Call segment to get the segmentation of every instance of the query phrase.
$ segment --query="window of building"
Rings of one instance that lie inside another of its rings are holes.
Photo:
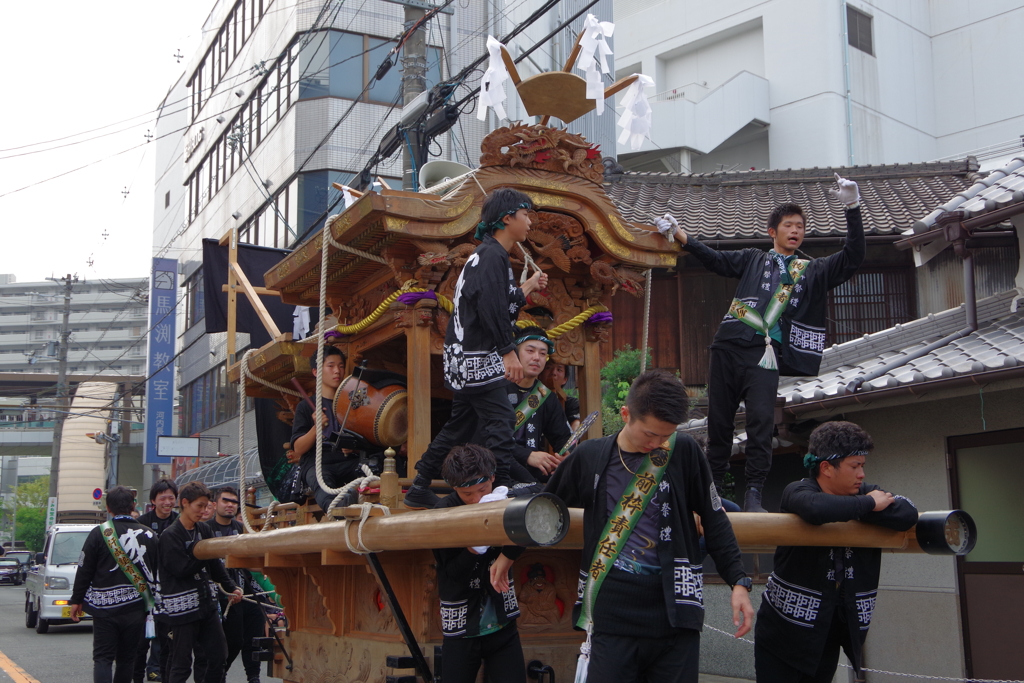
[[[914,274],[910,268],[890,268],[877,267],[861,269],[848,281],[828,291],[828,339],[830,344],[837,344],[859,338],[866,334],[881,331],[916,318],[916,292]]]
[[[395,64],[381,80],[375,80],[376,71],[397,43],[393,40],[337,31],[325,31],[312,38],[302,49],[300,57],[301,80],[299,90],[299,100],[330,96],[353,100],[389,104],[400,101],[401,73],[400,67]],[[434,47],[427,47],[427,89],[441,80],[441,49]]]
[[[226,364],[221,364],[181,388],[181,406],[183,422],[183,434],[191,435],[238,416],[237,389],[227,381]]]
[[[872,17],[858,10],[847,4],[846,8],[847,14],[847,28],[849,45],[873,56],[872,23]]]
[[[184,285],[186,289],[185,301],[186,305],[185,312],[185,329],[189,329],[193,325],[204,319],[205,315],[204,282],[201,269],[199,269],[188,278]]]

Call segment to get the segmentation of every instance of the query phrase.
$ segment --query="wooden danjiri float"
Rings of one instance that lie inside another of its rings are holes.
[[[551,277],[546,290],[531,295],[525,314],[550,332],[555,342],[553,360],[575,367],[583,416],[600,408],[599,345],[606,342],[611,323],[605,315],[612,295],[643,296],[646,270],[674,267],[678,250],[649,226],[628,222],[604,193],[601,153],[580,136],[545,125],[549,114],[570,122],[593,107],[582,78],[569,73],[575,50],[565,70],[521,80],[505,54],[512,78],[532,115],[545,116],[541,125],[516,124],[496,130],[483,140],[480,168],[421,194],[387,189],[365,192],[317,234],[264,275],[264,288],[253,288],[235,263],[229,270],[229,359],[234,362],[233,307],[239,293],[248,297],[275,339],[229,368],[248,396],[278,399],[286,415],[297,404],[296,385],[313,394],[309,360],[317,353],[316,335],[300,343],[279,332],[258,297],[272,293],[289,305],[319,306],[322,289],[330,315],[320,324],[319,332],[339,326],[344,336],[333,342],[345,355],[349,376],[359,365],[404,374],[406,392],[371,406],[356,380],[344,382],[334,406],[347,425],[380,446],[407,447],[409,473],[432,437],[432,401],[451,397],[443,386],[440,359],[454,285],[475,243],[472,237],[486,195],[496,188],[512,187],[529,195],[536,208],[525,250],[512,251],[513,268],[525,268],[530,258]],[[526,658],[536,672],[550,666],[560,680],[570,680],[582,637],[571,625],[582,539],[582,513],[545,496],[437,511],[410,511],[402,506],[400,486],[389,457],[378,493],[368,493],[360,499],[385,506],[336,509],[325,521],[317,505],[276,505],[256,512],[252,533],[199,542],[196,557],[225,559],[227,566],[262,570],[275,585],[288,618],[270,653],[272,676],[299,683],[340,683],[430,680],[444,669],[433,649],[442,642],[432,548],[517,544],[532,546],[514,565],[513,576],[522,613],[518,622]],[[738,540],[745,551],[769,551],[779,544],[880,547],[909,552],[962,552],[974,540],[969,518],[949,513],[933,513],[933,519],[904,534],[856,523],[811,527],[789,514],[731,514]],[[397,294],[426,291],[436,296],[400,304]],[[238,236],[233,231],[222,240],[231,246],[232,262]],[[371,419],[354,426],[358,411],[372,411]],[[628,78],[608,89],[614,93],[629,84]],[[586,434],[600,436],[600,420]]]

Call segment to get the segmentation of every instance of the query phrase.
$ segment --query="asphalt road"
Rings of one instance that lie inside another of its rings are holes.
[[[86,623],[50,627],[48,634],[41,635],[24,626],[24,611],[25,593],[24,586],[5,585],[0,586],[0,668],[0,683],[74,683],[92,680],[92,626]],[[227,683],[246,683],[241,661],[236,659],[228,673]],[[23,674],[9,672],[11,664],[23,670]],[[264,683],[280,681],[262,676]]]

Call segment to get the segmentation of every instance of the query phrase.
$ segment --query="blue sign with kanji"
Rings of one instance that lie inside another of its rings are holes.
[[[146,398],[144,464],[168,464],[171,457],[159,457],[157,448],[158,436],[174,435],[173,402],[175,393],[174,382],[175,333],[177,282],[177,261],[173,259],[154,258],[152,268],[148,341]]]

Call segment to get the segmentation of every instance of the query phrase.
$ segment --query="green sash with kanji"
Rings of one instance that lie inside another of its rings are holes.
[[[593,620],[592,613],[596,597],[605,578],[657,490],[667,468],[678,435],[674,432],[662,447],[652,450],[644,460],[625,489],[619,501],[610,516],[594,554],[584,589],[581,614],[576,625],[586,630],[587,637],[581,648],[581,654],[578,660],[575,683],[585,683],[589,659]]]
[[[792,259],[788,266],[788,272],[793,282],[788,284],[780,283],[770,299],[765,313],[762,317],[755,308],[738,299],[733,300],[727,314],[746,324],[765,336],[766,347],[764,355],[758,364],[762,368],[776,370],[778,366],[774,350],[771,344],[770,330],[775,326],[785,310],[793,291],[803,274],[809,261],[801,259]]]
[[[515,422],[514,431],[522,427],[536,412],[552,393],[542,382],[537,381],[534,387],[524,398],[515,409],[515,414],[516,418]]]
[[[120,544],[112,520],[100,524],[101,534],[105,543],[115,562],[142,598],[148,611],[152,611],[154,604],[154,599],[148,583],[128,554]]]

